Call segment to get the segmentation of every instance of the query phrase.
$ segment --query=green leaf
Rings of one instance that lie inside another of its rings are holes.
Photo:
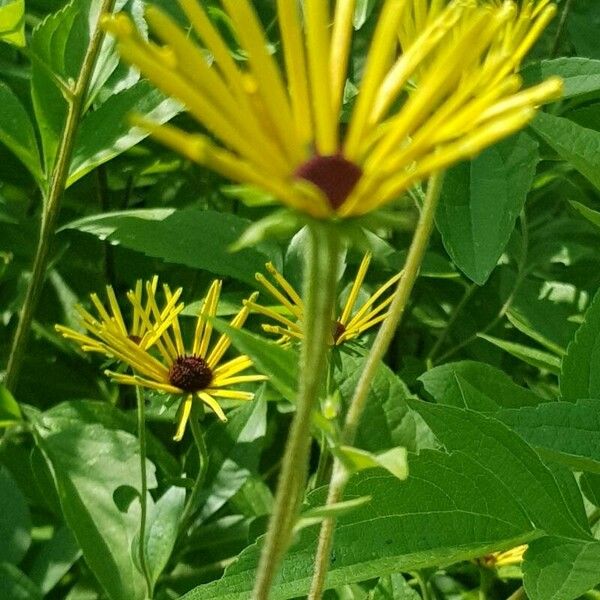
[[[600,211],[596,211],[591,209],[583,204],[579,202],[572,200],[568,202],[584,217],[590,222],[596,226],[600,227]]]
[[[600,571],[597,567],[600,563],[600,542],[594,541],[586,541],[568,540],[556,538],[544,538],[533,542],[527,550],[523,566],[524,586],[530,600],[574,600],[595,586],[600,583]]]
[[[563,89],[562,98],[566,99],[594,93],[600,93],[600,61],[581,57],[562,57],[549,60],[543,60],[537,63],[528,65],[519,73],[523,77],[524,85],[528,87],[540,83],[553,76],[559,76],[563,81]]]
[[[46,429],[41,421],[35,424],[36,440],[53,469],[63,514],[69,526],[73,531],[83,552],[84,558],[111,600],[142,600],[145,596],[145,584],[142,576],[135,566],[131,554],[132,544],[139,530],[140,508],[137,499],[119,509],[116,502],[125,490],[138,495],[141,488],[139,461],[139,445],[137,439],[128,433],[107,429],[101,425],[73,424],[58,431]],[[154,487],[156,483],[152,465],[148,462],[149,487]]]
[[[147,137],[148,132],[130,125],[127,120],[128,115],[133,112],[140,113],[158,123],[164,123],[169,120],[181,110],[181,106],[178,102],[166,98],[146,81],[139,81],[131,87],[112,96],[96,110],[87,114],[78,130],[67,185],[72,184],[90,171],[129,149]]]
[[[22,47],[26,45],[26,41],[24,28],[25,20],[25,0],[0,0],[0,41],[6,42],[18,46]]]
[[[436,436],[449,452],[463,451],[480,464],[489,466],[501,480],[505,488],[505,493],[519,503],[535,527],[551,535],[562,535],[584,539],[589,538],[589,532],[582,528],[578,516],[579,510],[572,507],[563,494],[561,483],[527,443],[500,421],[470,410],[412,400],[409,404],[421,414]],[[502,472],[509,464],[514,471],[509,475]]]
[[[289,348],[284,348],[279,344],[268,340],[258,335],[239,329],[233,328],[224,322],[214,318],[214,326],[219,332],[227,334],[238,351],[249,356],[252,360],[257,371],[269,377],[269,381],[282,396],[294,404],[296,400],[298,361],[297,352]]]
[[[421,596],[412,588],[401,574],[392,574],[392,575],[381,578],[372,594],[372,600],[421,600]]]
[[[0,563],[11,563],[18,564],[27,552],[31,542],[31,515],[25,497],[8,470],[0,465],[0,538],[2,542],[0,546]]]
[[[219,422],[214,423],[206,432],[206,444],[209,451],[209,462],[206,477],[198,503],[201,508],[199,517],[203,522],[216,512],[232,497],[238,492],[252,473],[257,473],[262,449],[262,441],[266,433],[267,406],[264,398],[264,391],[259,391],[253,400],[240,407],[228,415],[229,419],[225,425]]]
[[[366,406],[357,433],[356,446],[375,453],[399,446],[405,447],[410,451],[416,451],[422,448],[433,446],[433,437],[419,415],[410,409],[406,400],[413,395],[403,382],[386,365],[380,364],[370,388]],[[333,359],[339,361],[334,376],[336,387],[339,391],[344,405],[348,407],[360,376],[365,357],[353,355],[343,350]]]
[[[511,342],[491,336],[483,334],[478,334],[478,337],[487,341],[526,363],[538,368],[555,374],[559,374],[561,366],[560,358],[552,354],[519,343]]]
[[[351,472],[358,472],[369,469],[376,468],[383,468],[399,479],[403,480],[408,477],[408,466],[406,449],[401,447],[393,448],[382,453],[376,454],[357,448],[349,446],[341,446],[333,450],[334,454],[341,459]]]
[[[22,416],[20,408],[17,402],[9,391],[0,383],[0,427],[6,427],[22,420]]]
[[[572,401],[582,398],[591,398],[600,399],[600,292],[598,292],[586,312],[584,320],[571,343],[563,360],[560,381],[560,392],[563,400]]]
[[[506,492],[504,480],[520,473],[520,464],[472,459],[461,451],[448,455],[432,450],[423,450],[419,455],[409,455],[411,474],[404,483],[383,471],[365,472],[352,477],[344,496],[347,500],[371,496],[372,501],[339,518],[326,587],[331,588],[384,575],[434,566],[442,566],[483,555],[496,550],[510,548],[540,536],[518,500]],[[310,583],[319,528],[311,527],[303,531],[285,559],[273,587],[272,600],[280,600],[306,595]],[[221,580],[197,588],[184,596],[185,600],[247,600],[254,581],[260,546],[255,544],[243,551]],[[327,489],[321,488],[309,496],[310,507],[323,506]]]
[[[133,435],[137,435],[137,417],[131,414],[127,414],[115,407],[105,402],[85,400],[76,400],[58,404],[42,414],[36,415],[36,419],[46,430],[59,432],[64,429],[84,423],[93,424],[100,424],[108,429],[125,431]],[[177,460],[170,454],[159,440],[150,431],[146,432],[146,440],[148,457],[169,477],[177,477],[180,473],[180,467]]]
[[[0,563],[0,597],[9,600],[42,600],[42,594],[33,582],[17,567],[9,563]]]
[[[254,286],[254,273],[263,270],[266,262],[273,259],[277,252],[272,245],[261,245],[234,253],[229,253],[229,248],[240,236],[250,222],[231,214],[208,210],[188,209],[181,210],[167,209],[152,209],[127,211],[91,216],[70,223],[62,229],[74,229],[95,235],[99,238],[168,262],[208,271],[220,276],[230,276]]]
[[[39,183],[43,178],[37,141],[33,125],[27,111],[18,98],[6,84],[0,82],[0,105],[2,109],[0,113],[0,140],[25,166]]]
[[[52,538],[44,544],[28,571],[30,578],[39,588],[43,594],[49,593],[69,570],[81,555],[81,550],[71,530],[65,526],[57,528]]]
[[[179,531],[179,526],[185,503],[185,489],[178,487],[170,487],[159,499],[156,503],[150,502],[148,509],[147,526],[145,534],[146,556],[151,579],[155,584],[166,566],[171,556]]]
[[[515,384],[511,378],[503,372],[487,364],[471,361],[454,362],[436,367],[424,373],[419,378],[425,389],[438,403],[485,412],[493,412],[503,408],[518,408],[524,406],[534,406],[546,401],[529,390]]]
[[[486,281],[496,265],[513,231],[516,219],[523,208],[539,160],[537,143],[523,132],[485,150],[474,160],[456,165],[446,174],[436,221],[446,249],[456,264],[470,279],[481,285]]]
[[[592,183],[596,188],[600,190],[600,159],[599,155],[600,141],[600,132],[583,127],[566,118],[540,112],[533,121],[531,127],[545,142],[557,152],[560,157],[569,163]]]
[[[494,415],[522,437],[531,445],[537,447],[542,455],[562,463],[575,470],[600,473],[600,400],[579,400],[575,402],[548,402],[535,407],[526,407],[518,409],[500,411]]]

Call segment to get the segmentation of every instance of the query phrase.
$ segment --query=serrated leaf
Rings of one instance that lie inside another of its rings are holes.
[[[530,600],[574,600],[595,586],[600,582],[600,571],[597,567],[600,563],[600,541],[584,541],[568,540],[550,537],[534,541],[527,550],[523,566],[524,586]]]
[[[488,279],[509,240],[517,218],[523,208],[527,194],[532,184],[537,164],[539,160],[537,143],[525,133],[520,133],[485,150],[476,158],[469,162],[462,163],[449,170],[446,174],[436,221],[446,249],[455,263],[470,279],[481,285]]]
[[[21,47],[26,46],[26,41],[24,28],[25,20],[25,0],[2,0],[0,3],[0,41],[12,44]]]
[[[290,402],[295,403],[296,399],[298,363],[297,352],[290,348],[284,348],[279,344],[268,340],[262,337],[243,330],[230,327],[227,323],[214,319],[213,321],[215,329],[222,333],[226,333],[237,350],[249,356],[259,372],[269,377],[270,383]]]
[[[480,464],[495,465],[496,476],[500,477],[508,495],[518,501],[535,526],[550,535],[562,535],[585,539],[589,537],[589,532],[582,528],[578,515],[580,510],[570,506],[562,491],[563,485],[543,462],[535,451],[519,436],[498,420],[470,410],[412,400],[410,405],[421,414],[436,436],[449,452],[458,451],[466,453]],[[511,464],[517,469],[508,478],[502,474],[502,466]]]
[[[15,154],[39,183],[43,178],[37,141],[32,122],[28,113],[18,98],[6,84],[0,82],[0,105],[2,109],[0,113],[0,142]]]
[[[560,358],[553,354],[532,347],[483,334],[478,334],[478,337],[487,341],[526,363],[538,368],[555,374],[559,374],[561,366]]]
[[[357,432],[356,446],[375,453],[399,446],[406,447],[410,452],[433,446],[433,438],[418,414],[411,410],[406,401],[413,395],[405,384],[386,365],[380,364],[370,388],[367,403]],[[342,350],[337,356],[339,361],[334,376],[336,388],[340,393],[343,405],[348,406],[360,376],[365,357],[349,354]]]
[[[140,113],[157,123],[164,123],[181,111],[181,105],[174,100],[166,98],[146,81],[139,81],[131,87],[112,96],[96,110],[87,114],[78,129],[67,185],[71,185],[90,171],[131,148],[149,135],[145,130],[131,126],[128,122],[128,115],[133,112]]]
[[[600,190],[600,132],[581,126],[566,118],[540,112],[530,126],[546,143],[556,151],[561,158],[569,163],[593,184],[596,188]]]
[[[582,57],[563,57],[543,61],[525,66],[520,73],[526,87],[538,84],[553,76],[559,76],[563,81],[562,99],[567,99],[589,94],[600,93],[600,61]]]
[[[517,499],[507,494],[503,479],[510,478],[519,471],[520,464],[477,461],[460,451],[449,455],[434,450],[423,450],[420,454],[408,456],[412,473],[404,483],[389,474],[362,473],[353,477],[348,485],[345,497],[349,499],[371,496],[372,501],[339,518],[326,587],[331,588],[388,574],[453,563],[525,543],[540,536]],[[313,527],[303,530],[297,543],[291,548],[276,579],[270,600],[282,600],[306,595],[310,583],[319,528]],[[221,580],[197,588],[184,596],[184,600],[247,600],[253,585],[260,547],[255,544],[243,551]],[[323,506],[327,490],[322,488],[309,496],[310,507]]]
[[[473,361],[464,361],[455,363],[450,363],[436,367],[424,373],[419,378],[425,389],[438,403],[485,412],[494,412],[502,408],[518,408],[524,406],[534,406],[546,401],[529,390],[515,384],[511,378],[503,372],[487,364]]]
[[[566,355],[563,359],[560,377],[560,390],[562,399],[569,401],[585,398],[591,398],[600,399],[600,292],[598,292],[586,312],[584,321],[578,329],[572,342],[568,346]]]
[[[524,407],[519,409],[498,411],[494,416],[499,419],[540,451],[542,455],[562,463],[576,471],[590,471],[600,474],[600,400],[579,400],[575,402],[548,402],[535,407]]]
[[[152,209],[148,210],[133,210],[91,216],[70,223],[62,229],[74,229],[95,235],[99,238],[168,262],[208,271],[220,276],[230,276],[255,286],[254,273],[263,270],[266,262],[277,259],[278,250],[272,245],[264,244],[231,253],[229,248],[242,234],[250,222],[232,214],[209,210],[187,209],[180,210],[168,209]]]

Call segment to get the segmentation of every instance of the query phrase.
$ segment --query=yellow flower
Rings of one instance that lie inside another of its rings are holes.
[[[481,559],[484,565],[490,567],[496,567],[520,565],[523,559],[523,556],[529,546],[525,545],[521,545],[510,550],[502,552],[497,552],[487,555]]]
[[[210,347],[213,328],[210,319],[216,315],[222,283],[218,279],[212,283],[199,313],[191,346],[185,347],[179,322],[179,314],[183,309],[183,303],[178,303],[182,290],[171,291],[168,285],[163,285],[165,304],[160,310],[156,297],[158,278],[146,283],[146,302],[142,296],[142,282],[138,280],[135,291],[128,292],[127,297],[133,309],[131,327],[126,326],[112,288],[106,287],[109,304],[108,310],[94,293],[91,298],[98,313],[98,319],[80,306],[78,310],[89,336],[57,324],[56,329],[66,338],[76,342],[85,351],[98,353],[119,361],[132,369],[133,375],[106,370],[106,374],[117,383],[142,387],[183,396],[175,440],[182,439],[195,397],[214,411],[221,420],[225,421],[226,417],[216,398],[251,400],[253,393],[229,389],[233,385],[264,380],[263,375],[240,375],[253,365],[249,357],[242,355],[223,363],[220,362],[230,346],[230,338],[224,334]],[[235,328],[242,328],[250,310],[244,306],[229,324]],[[254,302],[255,294],[248,300]]]
[[[357,302],[371,259],[371,253],[364,256],[338,319],[334,321],[332,329],[332,345],[340,345],[357,337],[365,331],[383,321],[387,315],[385,311],[392,301],[392,289],[403,273],[396,274],[383,285],[355,312]],[[304,306],[301,298],[291,285],[272,264],[268,263],[266,267],[273,280],[269,281],[262,273],[257,273],[256,278],[271,296],[280,303],[287,315],[276,309],[262,306],[251,300],[246,302],[251,309],[276,321],[281,325],[261,325],[266,332],[280,335],[282,340],[286,342],[292,339],[303,339],[302,321]]]
[[[555,78],[520,93],[521,80],[513,73],[555,10],[544,0],[526,0],[521,10],[510,0],[479,5],[473,0],[384,0],[365,64],[358,95],[343,135],[340,117],[349,62],[356,0],[336,0],[332,15],[325,0],[305,0],[302,19],[297,1],[277,0],[277,14],[282,43],[282,68],[271,53],[266,35],[250,0],[221,0],[247,61],[236,64],[226,43],[198,0],[177,0],[191,23],[194,37],[178,27],[168,16],[153,6],[146,9],[150,28],[163,45],[145,41],[125,14],[105,18],[104,27],[118,38],[121,57],[138,67],[158,88],[183,102],[194,119],[213,136],[187,132],[140,118],[136,121],[167,146],[232,180],[259,187],[290,208],[317,218],[352,217],[368,213],[400,197],[411,185],[450,165],[471,156],[523,127],[533,117],[536,106],[559,96],[562,82]],[[398,36],[406,48],[399,54]]]

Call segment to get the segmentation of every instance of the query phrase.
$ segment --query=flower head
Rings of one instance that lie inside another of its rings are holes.
[[[371,259],[369,252],[363,258],[339,316],[332,324],[332,345],[340,345],[357,337],[365,331],[382,322],[387,315],[386,309],[392,301],[393,287],[401,277],[402,273],[397,274],[379,288],[355,311],[358,300]],[[276,321],[278,325],[261,325],[266,332],[280,335],[283,342],[302,338],[302,323],[304,308],[301,298],[291,285],[272,264],[268,263],[266,267],[271,276],[272,282],[263,273],[257,273],[256,278],[269,294],[280,304],[283,311],[260,305],[252,301],[246,303],[251,309]]]
[[[487,555],[480,560],[486,567],[498,567],[520,565],[522,562],[524,553],[525,553],[528,547],[527,545],[520,545],[510,550],[502,552],[497,552]]]
[[[195,397],[213,410],[221,420],[226,421],[226,417],[216,398],[247,400],[253,399],[253,393],[229,389],[236,384],[264,380],[263,375],[242,375],[252,364],[250,358],[243,355],[225,362],[221,362],[230,345],[230,338],[224,334],[211,346],[213,328],[210,319],[216,315],[222,283],[217,280],[212,283],[199,313],[193,338],[189,347],[184,344],[178,316],[185,306],[178,302],[182,290],[171,291],[168,285],[163,285],[165,301],[163,309],[159,308],[156,296],[158,281],[156,277],[145,285],[146,301],[142,296],[142,282],[138,281],[135,289],[126,295],[132,307],[132,323],[127,328],[112,288],[107,288],[109,308],[105,307],[95,294],[90,297],[98,313],[98,319],[81,307],[77,308],[87,335],[57,324],[56,329],[66,338],[76,342],[85,351],[100,353],[131,368],[132,375],[106,370],[106,374],[115,382],[147,388],[183,397],[175,440],[182,439]],[[235,328],[242,328],[250,310],[244,306],[229,324]],[[248,300],[255,301],[256,293]]]
[[[350,57],[355,0],[336,0],[332,14],[325,0],[305,0],[302,19],[297,1],[277,0],[277,14],[282,43],[282,68],[270,51],[267,37],[250,0],[221,0],[246,60],[243,64],[235,62],[229,48],[198,0],[177,0],[190,21],[198,43],[155,6],[147,9],[149,25],[163,46],[144,40],[126,15],[105,18],[105,27],[118,38],[121,56],[141,70],[157,87],[183,102],[194,119],[213,136],[191,134],[167,125],[161,126],[144,119],[136,121],[158,139],[190,159],[235,181],[260,187],[291,208],[317,218],[353,217],[368,213],[398,198],[412,185],[522,128],[533,116],[537,105],[559,96],[561,82],[555,78],[520,93],[521,81],[514,73],[554,12],[547,0],[525,0],[520,10],[513,1],[437,0],[384,0],[345,135],[341,132],[340,117]]]

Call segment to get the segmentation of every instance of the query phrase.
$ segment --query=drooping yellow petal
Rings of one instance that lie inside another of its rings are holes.
[[[182,403],[179,409],[178,420],[178,424],[176,432],[173,438],[175,442],[176,441],[181,441],[184,435],[186,426],[190,416],[192,407],[193,397],[190,393]]]

